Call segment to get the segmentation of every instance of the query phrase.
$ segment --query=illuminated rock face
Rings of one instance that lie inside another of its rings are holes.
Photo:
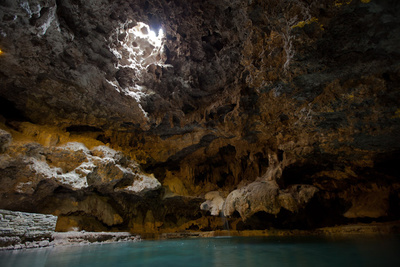
[[[0,129],[0,161],[1,208],[52,213],[59,216],[58,231],[76,228],[91,230],[128,230],[140,232],[223,229],[224,223],[218,216],[225,213],[233,229],[258,229],[268,227],[308,228],[359,221],[400,219],[400,186],[397,165],[400,155],[399,33],[400,29],[399,6],[395,1],[227,1],[168,1],[164,0],[130,1],[21,1],[1,2],[0,57]]]

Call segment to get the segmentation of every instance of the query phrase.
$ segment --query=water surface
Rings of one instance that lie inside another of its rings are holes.
[[[352,266],[400,266],[400,235],[390,237],[339,238],[293,237],[266,237],[262,238],[246,237],[231,237],[188,239],[153,241],[145,241],[134,243],[121,243],[48,248],[12,251],[0,251],[0,266],[4,267],[13,266],[27,266],[31,267],[54,266],[60,267],[67,266],[81,267],[86,266],[106,267],[115,266],[196,266],[267,266],[271,267],[300,266],[333,266],[337,267]]]

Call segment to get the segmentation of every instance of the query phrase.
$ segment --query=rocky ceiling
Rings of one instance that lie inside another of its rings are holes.
[[[400,219],[398,163],[400,159],[400,4],[394,0],[267,0],[222,0],[218,1],[150,0],[85,1],[77,0],[0,0],[0,84],[1,162],[0,166],[1,208],[52,213],[60,216],[58,230],[67,230],[73,227],[92,230],[128,229],[138,232],[186,230],[210,230],[224,227],[212,215],[229,214],[231,227],[238,229],[260,229],[271,227],[307,228],[347,222]],[[160,47],[147,39],[152,30],[156,33]]]

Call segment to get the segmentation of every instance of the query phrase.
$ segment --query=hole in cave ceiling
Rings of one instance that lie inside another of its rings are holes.
[[[166,56],[163,50],[163,46],[164,34],[162,28],[159,29],[158,34],[150,29],[148,25],[139,21],[135,24],[131,21],[127,21],[118,28],[110,38],[110,43],[109,48],[118,61],[115,67],[117,69],[116,76],[113,81],[107,80],[117,91],[134,98],[139,103],[142,97],[151,93],[151,91],[143,86],[144,80],[149,78],[149,67],[154,66],[170,67],[165,64]]]

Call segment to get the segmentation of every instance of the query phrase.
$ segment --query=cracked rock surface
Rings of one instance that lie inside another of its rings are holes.
[[[359,222],[400,220],[400,189],[398,165],[400,158],[400,39],[400,4],[391,0],[352,1],[252,0],[191,1],[175,0],[84,1],[78,0],[3,0],[0,5],[0,208],[55,214],[59,216],[59,231],[75,228],[91,231],[118,230],[149,233],[174,231],[223,229],[224,225],[217,216],[224,212],[232,228],[242,229],[289,228],[309,228]]]

